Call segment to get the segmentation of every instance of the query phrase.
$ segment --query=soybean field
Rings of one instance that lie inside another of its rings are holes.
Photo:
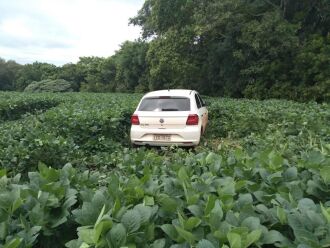
[[[330,104],[303,103],[281,100],[253,100],[205,97],[209,112],[209,124],[199,146],[193,149],[183,149],[178,147],[160,148],[132,148],[129,141],[130,117],[140,99],[141,94],[45,93],[32,94],[8,92],[0,92],[0,248],[42,247],[95,248],[110,247],[189,248],[233,248],[264,247],[311,248],[330,247]]]

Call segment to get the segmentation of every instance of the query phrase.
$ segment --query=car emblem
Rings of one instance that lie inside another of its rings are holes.
[[[164,119],[161,118],[159,121],[160,123],[164,123]]]

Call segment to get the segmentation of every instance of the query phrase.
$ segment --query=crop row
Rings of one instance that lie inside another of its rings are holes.
[[[37,99],[42,96],[47,100],[56,99],[62,103],[58,106],[40,114],[28,116],[13,123],[6,122],[1,124],[0,135],[0,166],[17,171],[30,171],[40,161],[55,167],[59,167],[68,162],[79,165],[96,166],[103,163],[111,163],[109,154],[114,151],[128,146],[129,142],[128,134],[129,126],[129,118],[139,99],[137,95],[114,94],[67,94],[63,95],[49,94],[33,95]],[[274,149],[281,152],[290,161],[316,148],[320,149],[330,142],[330,116],[329,105],[320,105],[312,103],[302,104],[286,101],[261,101],[222,99],[211,98],[209,102],[210,122],[204,140],[208,141],[226,139],[232,140],[252,153],[261,150],[270,150]],[[18,95],[16,100],[27,97]],[[209,145],[210,150],[215,148]]]
[[[304,103],[305,104],[288,101],[272,100],[263,101],[247,100],[221,99],[212,100],[209,108],[211,121],[208,132],[209,138],[227,138],[237,141],[247,149],[254,151],[256,150],[275,149],[287,154],[287,158],[290,158],[308,150],[312,150],[316,147],[320,148],[322,145],[329,144],[330,140],[330,108],[329,104]]]
[[[12,120],[16,120],[20,118],[25,114],[32,113],[39,111],[43,111],[56,106],[60,103],[63,99],[58,96],[45,94],[31,95],[4,92],[0,92],[0,123],[5,121]]]
[[[163,154],[144,149],[127,151],[116,156],[116,165],[101,172],[79,172],[69,164],[58,170],[39,164],[39,172],[30,172],[28,181],[21,181],[19,174],[12,178],[7,178],[4,171],[1,172],[0,186],[0,242],[7,247],[64,247],[76,248],[81,247],[173,247],[224,247],[239,248],[252,246],[261,247],[268,245],[279,247],[328,247],[330,243],[330,159],[330,147],[322,152],[318,152],[303,159],[297,164],[291,164],[274,151],[267,154],[255,154],[252,158],[241,150],[237,150],[229,154],[208,152],[195,154],[180,150],[174,152],[168,151]]]
[[[2,137],[0,141],[0,163],[1,167],[9,169],[14,172],[27,172],[33,170],[40,161],[45,163],[54,167],[60,167],[69,161],[75,165],[92,164],[91,160],[99,153],[105,152],[110,153],[123,144],[128,144],[128,131],[130,116],[132,111],[129,102],[131,98],[126,95],[118,95],[110,97],[107,95],[100,95],[97,97],[89,97],[87,102],[84,98],[66,101],[58,106],[38,115],[31,115],[14,122],[6,122],[1,124],[0,135]],[[134,95],[131,100],[134,101]]]

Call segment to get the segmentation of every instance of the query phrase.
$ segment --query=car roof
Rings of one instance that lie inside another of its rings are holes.
[[[196,92],[195,90],[181,89],[170,89],[166,90],[162,90],[154,91],[148,93],[144,95],[144,97],[148,97],[163,96],[183,96],[190,97],[188,96],[193,95],[192,93]]]

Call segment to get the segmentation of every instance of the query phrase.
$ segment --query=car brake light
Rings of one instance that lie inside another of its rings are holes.
[[[187,119],[186,124],[187,125],[198,125],[199,119],[198,115],[196,114],[190,114]]]
[[[139,125],[140,124],[138,115],[132,115],[131,118],[131,124],[134,125]]]

